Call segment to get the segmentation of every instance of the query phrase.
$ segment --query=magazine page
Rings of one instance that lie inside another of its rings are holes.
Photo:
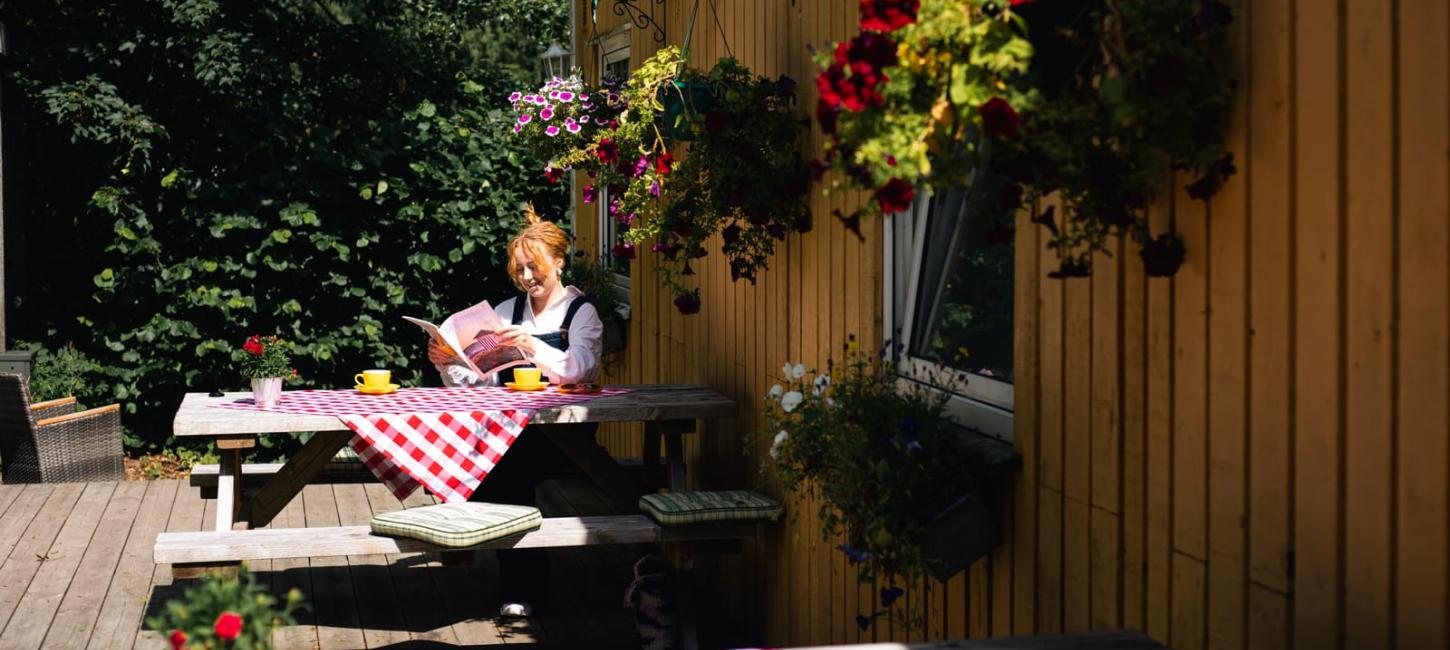
[[[436,339],[440,340],[479,377],[484,377],[506,368],[527,363],[527,359],[519,348],[500,345],[496,333],[504,324],[486,300],[478,304],[451,315],[440,324],[436,325],[421,319],[407,316],[403,318],[418,325]]]

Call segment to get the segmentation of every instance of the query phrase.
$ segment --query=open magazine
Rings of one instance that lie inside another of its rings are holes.
[[[421,327],[431,336],[441,341],[479,377],[484,377],[504,369],[530,363],[518,347],[500,345],[496,333],[504,325],[489,303],[485,301],[448,316],[442,323],[436,325],[426,320],[407,316],[402,318]]]

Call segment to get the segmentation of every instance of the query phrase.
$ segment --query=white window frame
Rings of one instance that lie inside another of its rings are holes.
[[[885,342],[904,351],[898,363],[903,380],[936,389],[927,381],[927,377],[948,378],[956,374],[955,370],[909,354],[917,303],[922,299],[921,270],[926,245],[927,219],[931,201],[930,192],[921,191],[909,211],[889,215],[884,221],[884,264],[886,278],[883,283]],[[967,382],[948,381],[945,390],[948,394],[947,413],[955,422],[972,430],[1009,443],[1013,442],[1013,419],[1014,389],[1012,384],[969,372]],[[898,329],[901,333],[900,340],[893,340]]]
[[[597,44],[599,49],[598,72],[601,82],[609,65],[631,60],[631,24],[627,22],[620,27],[598,37]],[[608,212],[609,195],[607,187],[598,187],[596,196],[598,233],[598,243],[597,260],[612,260],[614,246],[618,241],[615,222]],[[622,298],[622,304],[628,305],[631,284],[629,275],[613,273],[615,288]]]

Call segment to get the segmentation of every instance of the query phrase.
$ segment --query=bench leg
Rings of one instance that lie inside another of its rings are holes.
[[[253,527],[265,526],[313,479],[342,447],[350,441],[354,434],[350,431],[319,431],[294,455],[282,467],[262,488],[252,500],[251,523]]]
[[[232,530],[241,499],[242,475],[240,449],[221,449],[217,488],[217,507],[214,529],[220,531]]]
[[[674,550],[675,577],[677,593],[676,618],[678,634],[676,646],[682,650],[699,650],[694,595],[694,575],[693,550],[690,544],[680,544]]]

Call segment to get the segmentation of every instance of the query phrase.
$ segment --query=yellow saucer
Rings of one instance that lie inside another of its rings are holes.
[[[526,384],[518,382],[505,382],[505,386],[511,390],[522,391],[536,391],[549,387],[549,382],[545,381]]]
[[[360,384],[355,385],[355,389],[364,394],[377,395],[388,394],[396,391],[400,386],[397,384],[389,384],[382,388],[375,388]]]

